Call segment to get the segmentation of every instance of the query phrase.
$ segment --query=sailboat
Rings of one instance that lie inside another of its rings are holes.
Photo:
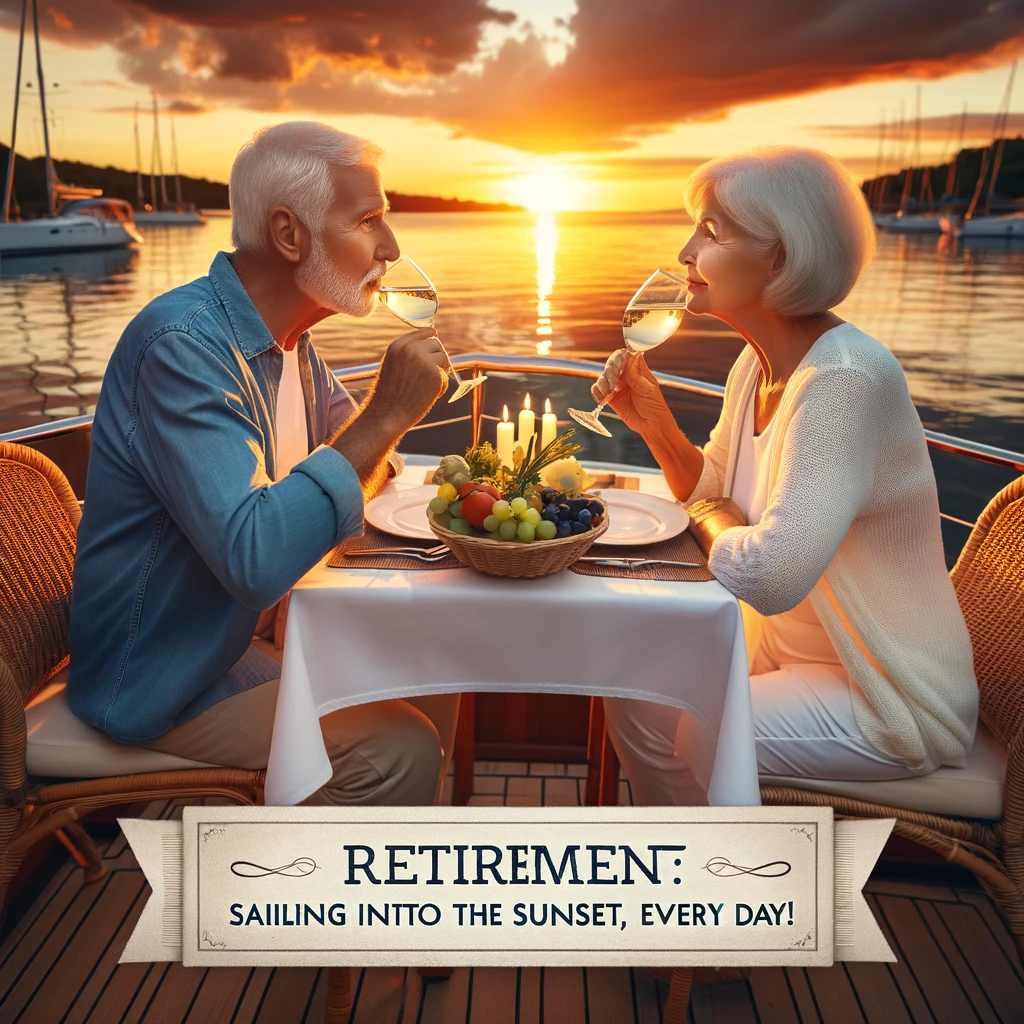
[[[35,253],[119,247],[143,241],[135,228],[130,204],[122,200],[102,197],[102,190],[76,188],[60,182],[55,171],[50,151],[49,128],[41,53],[38,16],[38,0],[32,0],[32,8],[36,61],[45,151],[48,209],[48,216],[26,221],[11,221],[10,214],[13,188],[22,63],[27,18],[28,0],[22,0],[11,144],[5,184],[0,231],[0,256]]]
[[[173,116],[171,120],[171,134],[175,189],[175,203],[171,205],[167,197],[166,180],[163,169],[159,130],[157,98],[153,93],[153,121],[154,129],[151,171],[151,204],[144,204],[143,195],[138,120],[138,106],[136,106],[135,134],[138,206],[135,212],[135,221],[142,225],[202,225],[206,223],[205,216],[192,204],[185,204],[182,199],[175,130]],[[157,168],[159,166],[160,198],[157,197]]]
[[[1006,142],[1006,133],[1012,89],[1017,65],[1015,60],[1011,66],[1008,83],[993,128],[993,139],[990,147],[983,152],[981,166],[974,193],[969,206],[963,218],[944,216],[940,218],[942,232],[962,239],[987,238],[1024,238],[1024,212],[1017,211],[1004,214],[992,214],[991,210],[996,199],[995,190]],[[979,216],[974,215],[984,191],[985,197],[984,212]]]

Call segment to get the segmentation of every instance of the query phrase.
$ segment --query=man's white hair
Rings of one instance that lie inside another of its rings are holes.
[[[260,129],[238,153],[230,172],[229,203],[232,216],[232,243],[238,251],[261,251],[268,242],[268,215],[275,205],[287,205],[315,238],[321,234],[326,213],[336,198],[330,169],[340,166],[377,166],[383,151],[371,142],[318,122],[291,121]]]
[[[781,272],[764,290],[765,305],[781,315],[804,316],[823,313],[844,300],[875,251],[875,232],[868,205],[859,186],[838,160],[821,151],[787,146],[767,146],[709,161],[694,170],[685,187],[684,200],[688,212],[697,219],[711,196],[766,256],[781,241],[786,261]]]

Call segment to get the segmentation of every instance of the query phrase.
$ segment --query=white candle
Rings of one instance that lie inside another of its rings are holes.
[[[551,411],[550,399],[545,399],[545,411],[542,417],[542,424],[540,446],[540,450],[542,450],[555,440],[557,433],[557,420],[555,415]]]
[[[503,466],[507,466],[509,470],[513,468],[513,455],[515,444],[514,434],[515,430],[514,424],[508,421],[508,408],[506,404],[503,408],[503,421],[497,424],[497,453]]]
[[[535,433],[535,415],[530,408],[531,404],[530,397],[527,392],[524,403],[524,408],[519,412],[517,446],[522,447],[525,457],[528,453],[530,442]]]

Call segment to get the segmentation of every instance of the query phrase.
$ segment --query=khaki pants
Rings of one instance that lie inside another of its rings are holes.
[[[431,805],[437,803],[453,748],[460,694],[443,694],[358,705],[333,712],[319,719],[325,746],[334,771],[331,780],[304,801],[308,805]],[[279,680],[274,679],[221,701],[148,746],[154,749],[203,762],[248,769],[264,769],[267,765],[276,707]],[[256,639],[253,644],[280,662],[282,652],[265,640]]]

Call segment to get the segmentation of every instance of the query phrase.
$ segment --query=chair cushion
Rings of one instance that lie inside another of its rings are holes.
[[[842,781],[761,775],[761,784],[815,791],[905,809],[943,815],[996,820],[1003,817],[1003,795],[1006,760],[1005,750],[985,726],[979,723],[974,743],[965,769],[944,767],[926,775],[903,779],[880,781]]]
[[[122,745],[78,719],[69,709],[65,697],[67,669],[50,681],[25,709],[27,732],[27,769],[30,775],[83,778],[117,776],[156,771],[218,767],[142,747]]]

